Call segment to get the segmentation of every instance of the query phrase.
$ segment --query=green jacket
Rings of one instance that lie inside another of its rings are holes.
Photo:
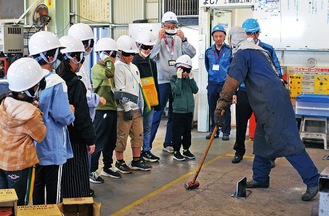
[[[117,110],[117,104],[112,91],[115,87],[113,78],[115,69],[113,62],[111,61],[109,57],[105,59],[104,63],[101,61],[96,64],[92,67],[92,74],[91,74],[93,85],[94,92],[97,93],[100,97],[104,97],[106,100],[106,104],[103,106],[98,105],[95,110]]]
[[[176,113],[189,113],[194,111],[195,101],[194,103],[194,98],[193,94],[196,94],[198,91],[198,87],[194,79],[185,78],[181,79],[175,75],[171,77],[170,81],[173,98],[173,112]]]

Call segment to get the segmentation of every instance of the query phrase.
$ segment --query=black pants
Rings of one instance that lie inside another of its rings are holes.
[[[253,112],[250,106],[248,97],[246,92],[244,91],[238,90],[236,96],[237,94],[236,114],[236,142],[233,148],[235,151],[236,149],[236,155],[241,155],[243,156],[245,152],[245,143],[246,133],[248,122]]]
[[[96,144],[95,152],[91,156],[91,172],[95,172],[98,168],[99,164],[99,160],[101,152],[103,153],[103,162],[105,168],[111,168],[113,161],[113,152],[116,146],[117,132],[117,111],[107,110],[96,110],[96,116],[95,114],[94,124],[96,135],[95,146]]]
[[[173,122],[172,137],[174,151],[180,151],[181,144],[183,147],[183,149],[189,149],[191,145],[191,132],[192,126],[193,114],[192,112],[190,113],[173,113],[172,118]]]
[[[61,175],[59,175],[59,165],[52,165],[44,166],[38,165],[36,166],[35,175],[35,179],[33,197],[33,204],[35,205],[50,204],[57,204],[57,198],[59,198],[58,194],[59,194],[58,180],[61,179]],[[45,197],[45,189],[46,191],[46,200]]]
[[[90,193],[89,172],[88,167],[89,165],[88,160],[88,156],[87,147],[84,143],[73,141],[71,139],[71,143],[73,151],[74,157],[68,160],[63,166],[62,178],[61,185],[61,194],[62,198],[69,198],[88,197]]]

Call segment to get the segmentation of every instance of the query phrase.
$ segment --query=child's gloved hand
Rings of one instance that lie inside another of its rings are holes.
[[[178,68],[177,71],[177,78],[181,79],[182,77],[183,69],[182,68]]]
[[[189,79],[194,79],[194,74],[192,70],[189,74]]]

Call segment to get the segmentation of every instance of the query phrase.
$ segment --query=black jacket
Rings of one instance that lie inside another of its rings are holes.
[[[140,78],[151,77],[151,75],[154,79],[156,89],[158,93],[158,98],[159,104],[153,108],[157,111],[159,111],[161,110],[159,94],[158,83],[158,75],[157,71],[156,62],[148,57],[144,58],[146,59],[142,58],[138,53],[137,55],[135,55],[132,61],[132,63],[136,65],[138,67],[140,74]]]
[[[81,77],[72,72],[68,72],[61,76],[65,81],[67,85],[68,89],[68,93],[69,103],[75,107],[75,117],[74,124],[68,126],[71,142],[76,142],[83,143],[87,145],[91,145],[95,144],[95,140],[96,136],[93,124],[89,114],[89,108],[87,102],[86,93],[86,89],[83,83],[80,79]]]

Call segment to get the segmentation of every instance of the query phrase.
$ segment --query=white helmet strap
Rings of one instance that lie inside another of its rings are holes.
[[[48,59],[45,55],[47,52],[48,51],[40,53],[40,56],[38,58],[34,59],[39,62],[41,59],[41,58],[46,62],[50,64],[51,64],[57,60],[59,49],[57,48],[53,59],[54,60],[50,61]]]

